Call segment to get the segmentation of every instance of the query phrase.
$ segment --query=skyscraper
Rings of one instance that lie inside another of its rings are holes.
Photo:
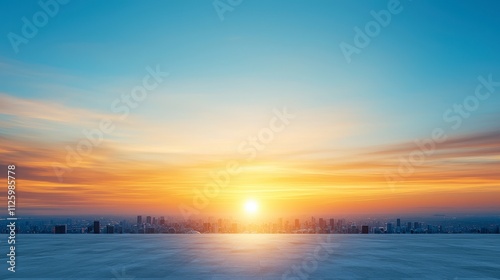
[[[401,221],[399,217],[397,220],[397,227],[400,227],[401,225]]]
[[[147,216],[146,218],[146,222],[147,224],[151,224],[152,222],[152,217],[151,216]]]
[[[319,226],[321,230],[325,229],[326,227],[326,222],[323,218],[319,218]]]
[[[367,225],[363,225],[362,228],[362,234],[368,234],[369,232],[369,227]]]
[[[393,229],[393,224],[391,223],[387,223],[387,233],[393,233],[394,232]]]
[[[142,225],[142,216],[140,215],[138,216],[137,217],[137,225]]]
[[[333,231],[335,229],[335,225],[334,220],[332,217],[329,221],[330,226],[330,230]]]
[[[67,232],[67,226],[65,225],[56,225],[54,228],[54,233],[57,234],[66,234]]]
[[[106,228],[106,233],[109,234],[113,234],[114,232],[114,226],[112,225],[107,225]]]
[[[98,221],[94,221],[94,232],[95,234],[99,234],[100,232],[100,222]]]

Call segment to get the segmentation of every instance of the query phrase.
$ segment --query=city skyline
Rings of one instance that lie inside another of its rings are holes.
[[[161,216],[157,217],[138,215],[135,219],[128,217],[103,217],[95,219],[88,217],[29,217],[19,220],[19,225],[16,229],[17,233],[33,234],[41,233],[106,234],[194,234],[221,233],[225,234],[248,233],[273,234],[468,234],[475,233],[488,234],[500,234],[500,217],[496,216],[482,217],[464,216],[466,217],[446,216],[414,217],[384,218],[382,217],[360,218],[310,216],[306,217],[283,217],[258,221],[249,219],[245,219],[214,217],[209,217],[184,220],[178,218]]]
[[[0,4],[0,150],[1,205],[0,226],[1,279],[236,279],[240,280],[375,279],[498,279],[500,268],[500,122],[500,1],[494,0],[150,0],[2,0]]]
[[[282,215],[288,213],[336,213],[358,215],[373,213],[499,213],[499,127],[500,89],[499,54],[496,48],[499,19],[493,12],[500,5],[495,1],[457,3],[396,1],[362,2],[328,2],[283,4],[253,1],[238,6],[221,21],[218,8],[189,1],[124,2],[118,7],[110,1],[91,5],[77,1],[59,5],[44,27],[32,20],[39,10],[45,14],[46,7],[33,0],[7,4],[1,29],[9,43],[0,45],[0,100],[1,166],[16,164],[21,195],[16,212],[22,215],[92,214],[132,214],[143,211],[175,215],[224,214],[247,215],[242,208],[249,199],[259,203],[259,215]],[[431,10],[436,16],[424,20],[420,16]]]

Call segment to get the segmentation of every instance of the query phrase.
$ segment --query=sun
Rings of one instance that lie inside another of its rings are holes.
[[[254,200],[250,199],[245,202],[244,208],[246,213],[253,214],[257,212],[258,210],[258,203]]]

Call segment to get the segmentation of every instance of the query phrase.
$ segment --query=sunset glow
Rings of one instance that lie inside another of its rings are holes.
[[[250,214],[255,214],[258,210],[258,203],[254,200],[247,200],[245,203],[244,207],[246,212]]]
[[[245,216],[242,206],[249,197],[258,197],[258,206],[249,207],[247,212],[262,212],[269,216],[302,214],[341,213],[354,214],[473,212],[498,212],[500,192],[500,145],[498,72],[499,51],[491,46],[497,27],[497,17],[492,16],[487,25],[473,19],[462,38],[472,37],[474,44],[453,41],[457,28],[439,29],[417,16],[429,11],[425,4],[414,4],[397,19],[401,25],[387,27],[367,48],[353,54],[349,64],[339,46],[340,41],[354,44],[353,28],[365,20],[347,15],[359,15],[359,9],[374,10],[370,3],[318,2],[311,6],[304,2],[269,10],[264,2],[246,5],[228,16],[242,15],[221,23],[212,8],[179,1],[174,8],[160,1],[147,8],[149,16],[140,16],[137,10],[146,9],[139,1],[122,6],[120,13],[107,13],[115,7],[106,1],[98,4],[109,8],[95,9],[77,1],[54,21],[28,44],[20,44],[18,55],[5,43],[1,52],[13,54],[1,57],[0,118],[0,164],[6,165],[14,163],[19,166],[18,186],[23,189],[18,211],[24,214],[128,214],[148,213],[176,216]],[[25,10],[20,8],[4,19],[21,25]],[[436,17],[448,18],[447,9],[436,8]],[[187,21],[177,15],[185,13],[196,16],[196,20]],[[74,20],[86,13],[99,20]],[[473,11],[464,4],[459,14]],[[270,12],[262,17],[258,10]]]

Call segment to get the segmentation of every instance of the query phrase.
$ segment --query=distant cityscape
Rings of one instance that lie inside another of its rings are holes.
[[[432,218],[416,220],[399,218],[391,219],[343,219],[310,217],[305,219],[296,218],[292,219],[277,218],[272,221],[259,223],[223,218],[207,218],[191,219],[187,221],[180,221],[174,218],[170,218],[138,215],[137,217],[131,218],[51,218],[39,217],[20,219],[17,224],[16,233],[27,234],[198,234],[221,233],[229,234],[246,233],[281,234],[458,234],[463,233],[486,234],[500,234],[500,223],[499,218],[489,219],[459,219],[452,217]],[[0,224],[2,228],[2,233],[8,233],[6,220],[1,220]]]

